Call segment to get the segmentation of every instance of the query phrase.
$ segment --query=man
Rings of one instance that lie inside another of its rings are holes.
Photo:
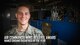
[[[33,37],[37,35],[38,37],[43,36],[44,36],[43,33],[38,29],[30,25],[29,22],[31,16],[30,13],[30,9],[28,5],[22,5],[18,6],[18,7],[15,15],[18,22],[18,25],[16,27],[12,28],[13,29],[9,31],[4,35],[7,36],[33,36]],[[45,42],[13,42],[11,45],[13,44],[14,45],[45,45]],[[45,40],[45,38],[44,37],[42,38],[38,38],[38,40]]]

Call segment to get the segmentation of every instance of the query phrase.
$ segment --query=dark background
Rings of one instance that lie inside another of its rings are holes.
[[[11,18],[7,18],[6,16],[6,12],[10,12],[11,8],[16,8],[17,5],[23,3],[29,4],[33,6],[34,8],[35,9],[37,10],[34,10],[30,13],[34,14],[32,15],[36,15],[31,17],[33,17],[33,20],[39,20],[40,17],[37,16],[39,14],[37,14],[39,11],[40,10],[42,9],[40,8],[45,9],[47,10],[45,11],[43,10],[44,13],[41,14],[44,14],[43,18],[40,19],[45,19],[46,17],[50,17],[51,15],[49,13],[50,9],[51,11],[52,6],[57,6],[59,11],[59,15],[62,17],[60,17],[62,20],[63,21],[65,16],[69,16],[68,19],[72,21],[70,22],[73,23],[77,25],[77,26],[73,28],[76,28],[76,34],[73,34],[76,36],[72,39],[74,40],[66,41],[70,44],[68,45],[79,45],[80,43],[80,29],[79,31],[80,27],[79,29],[80,23],[80,4],[79,0],[1,0],[0,3],[0,31],[1,29],[0,34],[1,36],[0,35],[1,40],[0,38],[0,45],[4,44],[2,43],[1,42],[3,42],[3,35],[5,31],[6,33],[7,29],[8,31],[11,26],[10,24],[16,24],[15,20],[14,22],[13,20],[14,23],[10,23],[13,21],[10,22],[9,22]],[[67,15],[63,16],[62,14],[66,14],[64,13],[69,12],[73,15]],[[68,20],[67,22],[69,22]],[[61,13],[61,11],[62,11],[62,12]],[[46,15],[48,16],[45,16]],[[13,19],[13,16],[12,17]],[[65,24],[65,26],[66,26],[66,25]],[[7,27],[6,28],[6,26],[7,26]],[[67,38],[67,37],[66,36],[66,38]]]

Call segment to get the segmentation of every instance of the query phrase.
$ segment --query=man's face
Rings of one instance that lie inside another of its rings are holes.
[[[29,22],[30,16],[29,8],[22,6],[23,7],[19,7],[17,13],[16,12],[16,17],[18,21],[18,23],[22,24],[23,25],[27,24]]]

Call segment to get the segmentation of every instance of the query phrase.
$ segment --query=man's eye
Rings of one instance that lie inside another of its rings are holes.
[[[28,13],[25,13],[26,16]]]

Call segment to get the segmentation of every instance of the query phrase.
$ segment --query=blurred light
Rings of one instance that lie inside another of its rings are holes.
[[[47,2],[49,0],[44,0],[44,2]]]
[[[46,26],[50,26],[48,25],[50,24],[46,23],[45,22]]]
[[[10,18],[10,13],[7,13],[7,16],[5,17]]]
[[[37,2],[41,2],[41,0],[40,0]]]

